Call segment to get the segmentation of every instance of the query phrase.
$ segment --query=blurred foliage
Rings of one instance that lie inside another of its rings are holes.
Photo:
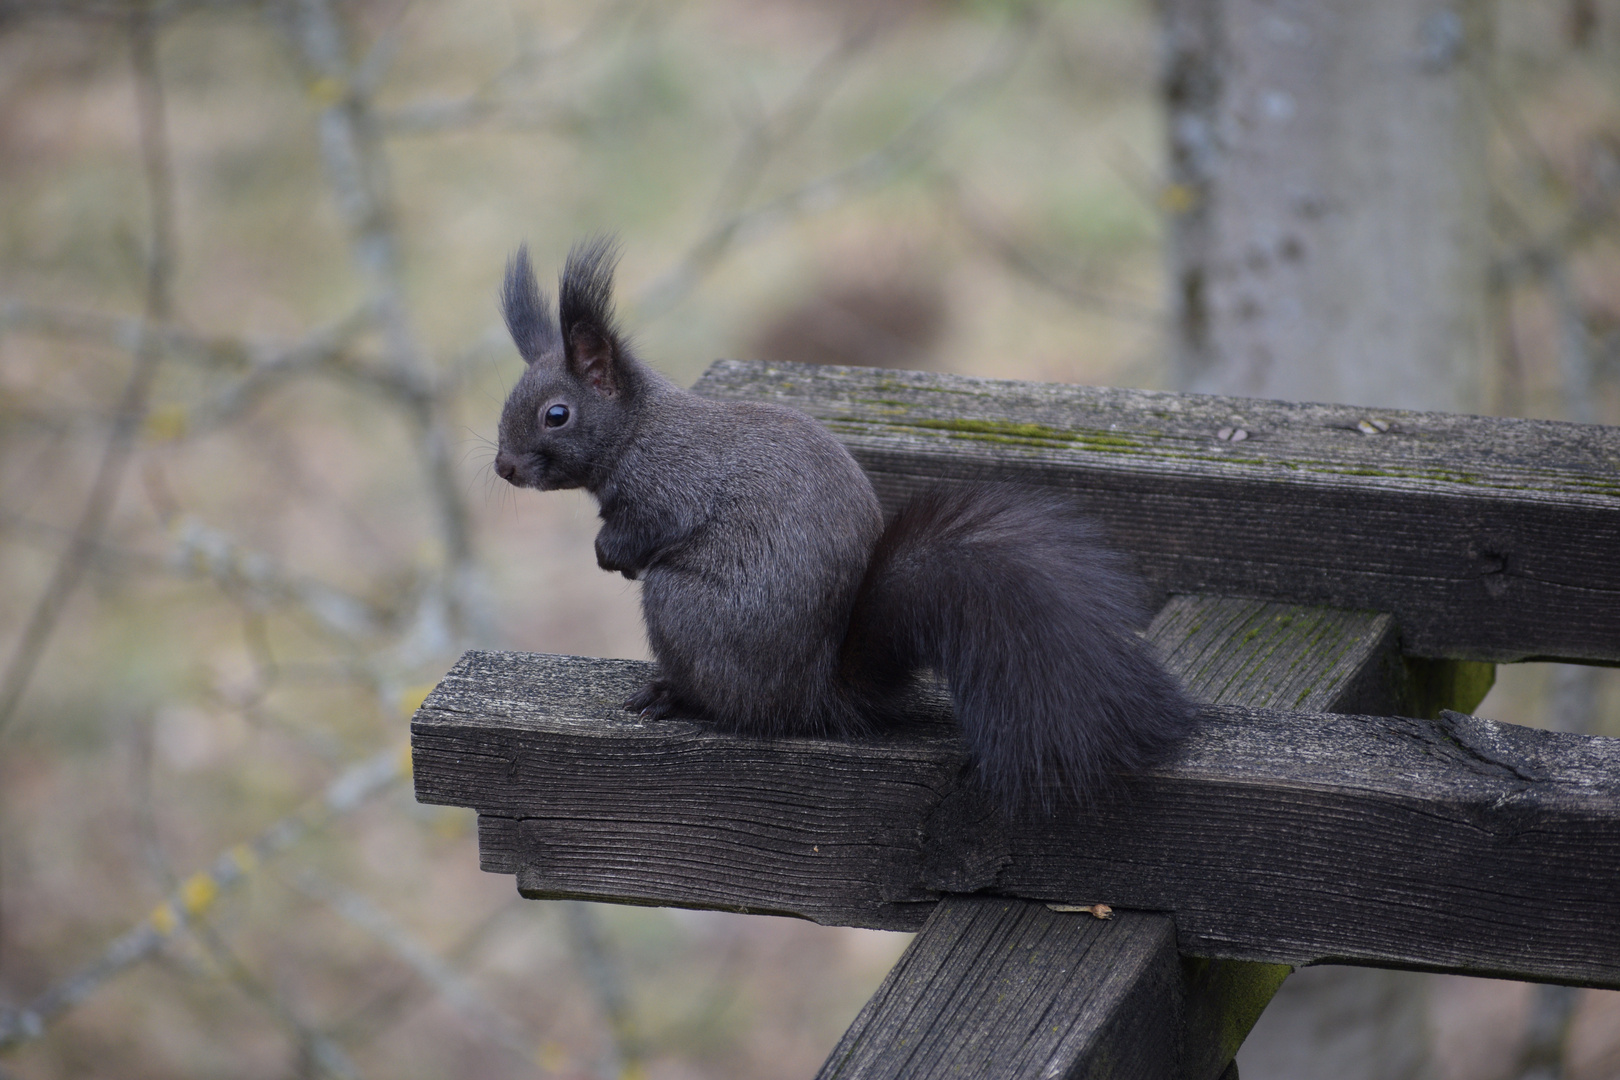
[[[397,767],[409,712],[464,646],[644,656],[633,588],[592,568],[593,510],[574,495],[514,495],[488,469],[498,407],[520,364],[499,326],[493,297],[506,254],[524,240],[544,263],[597,229],[624,236],[620,307],[648,359],[688,382],[714,357],[756,354],[1139,386],[1162,384],[1160,159],[1153,10],[1137,0],[836,3],[315,0],[0,0],[0,640],[13,668],[34,633],[40,658],[14,711],[0,718],[0,1044],[15,1039],[0,1068],[18,1076],[809,1076],[904,943],[902,938],[771,919],[517,902],[510,881],[478,873],[470,814],[415,805]],[[1612,187],[1596,186],[1620,141],[1613,76],[1617,14],[1608,8],[1586,39],[1520,5],[1504,25],[1500,178],[1505,410],[1557,416],[1565,409],[1573,295],[1594,399],[1611,421],[1617,334]],[[1611,194],[1573,234],[1562,232],[1593,190]],[[131,377],[150,359],[150,391]]]

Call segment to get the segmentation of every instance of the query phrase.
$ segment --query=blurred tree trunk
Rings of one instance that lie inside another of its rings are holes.
[[[1478,412],[1489,398],[1485,376],[1489,351],[1485,82],[1490,20],[1484,0],[1358,0],[1162,0],[1172,173],[1166,201],[1174,214],[1170,247],[1175,369],[1183,390],[1286,399]],[[1342,1080],[1414,1080],[1432,1075],[1426,979],[1409,973],[1325,966],[1292,975],[1250,1036],[1238,1058],[1243,1080],[1327,1076]]]
[[[1486,401],[1488,246],[1484,83],[1489,17],[1482,0],[1364,0],[1350,5],[1319,0],[1162,0],[1166,34],[1166,91],[1170,113],[1173,223],[1171,245],[1176,368],[1184,389],[1279,398],[1478,412]]]

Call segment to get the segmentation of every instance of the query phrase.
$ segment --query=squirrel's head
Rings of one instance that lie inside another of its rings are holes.
[[[612,237],[600,237],[573,245],[559,280],[558,322],[553,324],[547,299],[537,285],[525,246],[508,262],[502,293],[502,309],[508,327],[527,368],[505,402],[494,468],[501,477],[516,486],[546,490],[583,487],[594,489],[610,468],[624,437],[640,382],[638,367],[612,317],[612,278],[618,252]]]

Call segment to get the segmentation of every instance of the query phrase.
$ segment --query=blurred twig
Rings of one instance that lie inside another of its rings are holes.
[[[332,1029],[335,1038],[351,1045],[364,1042],[380,1034],[396,1019],[402,1009],[419,998],[422,991],[431,989],[431,985],[413,976],[405,983],[385,991],[366,1002]],[[496,909],[464,933],[443,955],[444,962],[459,966],[475,953],[489,938],[506,915],[529,905],[514,893],[506,905]]]
[[[169,566],[176,571],[204,576],[228,591],[245,592],[270,603],[298,605],[329,631],[347,639],[361,638],[379,633],[388,623],[387,613],[346,592],[306,577],[289,574],[268,557],[242,546],[225,533],[187,515],[174,525],[173,545],[168,556]]]
[[[143,329],[136,346],[132,372],[121,396],[107,443],[77,526],[51,578],[26,623],[0,682],[0,735],[9,724],[67,602],[78,585],[105,528],[147,411],[152,386],[163,354],[158,336]],[[147,187],[151,234],[146,273],[143,328],[166,323],[172,315],[171,290],[175,252],[173,179],[168,147],[163,92],[157,68],[155,30],[144,7],[134,9],[130,19],[131,52],[136,94],[139,140]]]
[[[367,306],[294,342],[200,335],[175,325],[147,328],[143,321],[94,312],[35,304],[16,297],[0,301],[0,333],[12,331],[95,342],[135,351],[146,334],[166,356],[226,372],[241,372],[236,378],[189,408],[168,407],[155,410],[152,434],[167,439],[190,437],[218,430],[247,412],[270,392],[298,378],[317,374],[373,391],[412,410],[430,408],[452,387],[459,368],[448,378],[363,358],[353,347],[357,339],[374,325],[373,311]]]
[[[367,286],[368,305],[384,339],[388,369],[405,384],[432,386],[433,377],[411,326],[401,282],[395,212],[388,186],[387,170],[369,97],[351,67],[348,34],[331,0],[290,0],[294,39],[309,79],[308,92],[322,106],[318,122],[322,157],[339,209],[349,229],[351,252]],[[417,651],[425,654],[451,651],[479,633],[487,618],[480,602],[468,512],[457,480],[443,417],[445,403],[433,392],[403,402],[423,455],[430,495],[445,548],[445,574],[437,589],[424,591],[418,613]]]
[[[772,159],[806,130],[848,76],[856,59],[873,45],[883,24],[882,13],[872,13],[852,24],[848,31],[815,63],[774,112],[761,112],[747,128],[719,184],[710,217],[720,221],[732,215],[751,198]]]
[[[350,767],[326,788],[321,797],[271,825],[252,840],[221,853],[209,866],[185,879],[145,920],[110,943],[97,958],[37,996],[25,1008],[0,1011],[0,1050],[41,1037],[49,1024],[121,972],[150,956],[194,919],[210,909],[224,892],[242,883],[266,860],[315,830],[322,829],[409,775],[408,747],[402,746],[366,759]]]
[[[687,296],[736,246],[807,214],[825,211],[922,163],[936,148],[950,119],[1003,82],[1019,62],[1038,29],[1044,12],[1038,5],[1019,7],[1008,26],[977,66],[905,125],[883,145],[840,169],[806,182],[791,191],[752,207],[738,206],[719,216],[672,268],[646,286],[634,300],[640,317],[647,320],[663,313]]]
[[[1570,1027],[1580,1000],[1581,991],[1574,987],[1545,984],[1533,987],[1531,1009],[1525,1041],[1512,1076],[1517,1080],[1562,1080],[1566,1073],[1565,1058]]]
[[[536,81],[548,66],[580,52],[611,28],[624,22],[627,15],[645,0],[613,0],[596,8],[586,25],[569,37],[548,45],[537,44],[531,27],[519,27],[516,34],[518,45],[516,58],[470,94],[452,99],[417,101],[379,115],[376,124],[389,136],[418,136],[497,124],[506,130],[530,130],[548,128],[575,130],[589,123],[588,114],[572,102],[518,97],[518,86]],[[378,65],[366,63],[361,66],[369,72]],[[361,85],[372,86],[375,78],[366,78]]]
[[[309,871],[298,876],[296,887],[306,895],[331,907],[343,918],[380,942],[389,952],[408,966],[450,1006],[487,1038],[539,1075],[550,1075],[537,1061],[533,1039],[525,1033],[523,1026],[488,1001],[451,963],[432,951],[366,897]]]
[[[329,1038],[302,1020],[288,1002],[264,981],[256,977],[205,916],[205,910],[194,911],[188,924],[193,936],[221,974],[251,1000],[260,1005],[298,1042],[301,1057],[337,1080],[352,1080],[358,1075],[347,1057]],[[150,717],[137,720],[134,788],[137,831],[141,836],[146,861],[165,893],[173,894],[179,884],[162,845],[157,826],[155,800],[152,786]]]
[[[290,573],[271,558],[243,546],[227,534],[187,515],[179,515],[171,524],[173,543],[165,554],[159,555],[100,541],[92,548],[92,561],[116,571],[149,573],[169,571],[186,577],[204,577],[257,613],[271,607],[291,608],[306,614],[314,623],[343,642],[357,645],[365,639],[383,633],[394,621],[393,612],[316,579]],[[38,544],[56,548],[67,529],[0,508],[0,525]],[[378,674],[364,664],[350,663],[337,669],[380,690]]]
[[[628,1003],[617,961],[605,938],[595,905],[581,901],[562,901],[562,907],[571,945],[577,960],[594,992],[608,1028],[608,1057],[603,1066],[603,1074],[611,1078],[639,1075],[643,1053],[641,1040]]]
[[[0,528],[23,537],[29,543],[53,550],[59,550],[63,540],[71,535],[71,530],[65,527],[36,519],[5,508],[0,508]],[[102,538],[91,548],[92,562],[117,571],[158,571],[165,568],[164,560],[159,556],[134,549],[111,544]]]
[[[192,926],[193,936],[202,946],[227,980],[267,1012],[297,1041],[305,1067],[298,1071],[305,1076],[315,1070],[337,1080],[358,1080],[359,1074],[350,1059],[332,1039],[303,1020],[281,994],[256,976],[211,924],[199,917]]]
[[[990,252],[1007,268],[1026,280],[1079,308],[1126,321],[1156,326],[1163,325],[1166,317],[1162,311],[1137,301],[1103,293],[1087,286],[1077,280],[1078,274],[1072,266],[1060,266],[1051,254],[1040,251],[1011,235],[1005,227],[991,221],[985,211],[974,205],[959,185],[945,185],[951,206],[968,235]]]

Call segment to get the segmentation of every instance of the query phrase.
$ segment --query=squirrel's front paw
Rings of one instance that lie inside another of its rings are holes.
[[[595,552],[599,567],[604,570],[611,572],[619,572],[626,578],[630,580],[636,580],[639,568],[621,556],[610,552],[604,545],[600,534],[595,542]]]
[[[643,718],[651,720],[663,720],[674,714],[678,707],[678,699],[673,687],[661,680],[655,680],[625,701],[622,707],[629,711],[637,713]]]

